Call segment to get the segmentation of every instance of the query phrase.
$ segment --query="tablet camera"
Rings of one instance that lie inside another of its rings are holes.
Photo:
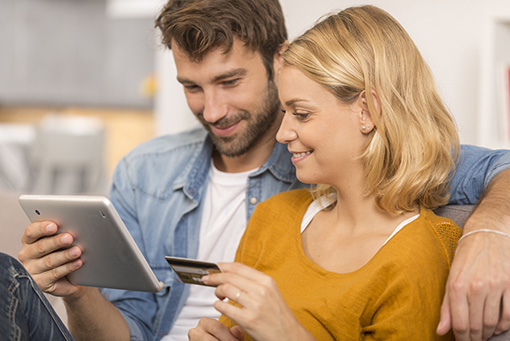
[[[36,209],[35,212],[37,215],[40,215],[40,211]]]

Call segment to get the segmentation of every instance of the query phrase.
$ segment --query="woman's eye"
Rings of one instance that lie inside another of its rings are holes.
[[[302,121],[306,119],[309,115],[308,113],[296,113],[296,112],[292,114],[300,121]]]

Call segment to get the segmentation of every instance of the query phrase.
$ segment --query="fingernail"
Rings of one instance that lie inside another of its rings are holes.
[[[71,243],[72,241],[71,237],[67,234],[65,234],[65,235],[61,237],[61,242],[66,245]]]
[[[71,256],[73,257],[77,257],[79,255],[79,251],[78,248],[74,247],[76,248],[69,249],[71,250],[69,251]]]
[[[206,275],[201,278],[203,282],[207,282],[209,278],[209,277],[210,276]]]
[[[51,233],[56,231],[56,225],[53,223],[48,223],[50,224],[46,225],[46,232]]]

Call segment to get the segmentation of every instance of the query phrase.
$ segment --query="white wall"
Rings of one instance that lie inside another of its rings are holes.
[[[432,69],[442,96],[456,118],[462,143],[479,144],[477,127],[480,108],[480,79],[481,59],[483,42],[486,37],[486,28],[489,17],[495,13],[510,15],[510,5],[508,0],[429,0],[425,1],[411,0],[344,1],[332,0],[316,0],[312,2],[303,0],[280,0],[285,14],[289,33],[291,39],[312,25],[320,16],[334,10],[356,5],[371,4],[378,6],[392,14],[408,31]],[[157,134],[179,131],[195,124],[192,114],[188,111],[180,85],[176,82],[171,55],[167,53],[159,53],[156,59],[156,65],[166,76],[162,77],[161,91],[156,102]]]

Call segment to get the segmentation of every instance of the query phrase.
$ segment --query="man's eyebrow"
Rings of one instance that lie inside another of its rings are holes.
[[[237,68],[239,69],[234,69],[227,72],[223,74],[216,76],[213,78],[213,82],[217,82],[228,78],[235,77],[246,76],[248,72],[247,71],[245,68]]]
[[[179,83],[182,84],[191,84],[195,82],[192,82],[192,81],[185,78],[180,78],[182,77],[177,76],[177,78],[176,78]]]
[[[239,69],[234,69],[219,75],[215,76],[212,80],[213,83],[226,79],[233,77],[237,77],[246,76],[248,72],[245,68],[237,68]],[[185,78],[177,77],[177,81],[182,84],[194,84],[194,82],[190,80]]]

